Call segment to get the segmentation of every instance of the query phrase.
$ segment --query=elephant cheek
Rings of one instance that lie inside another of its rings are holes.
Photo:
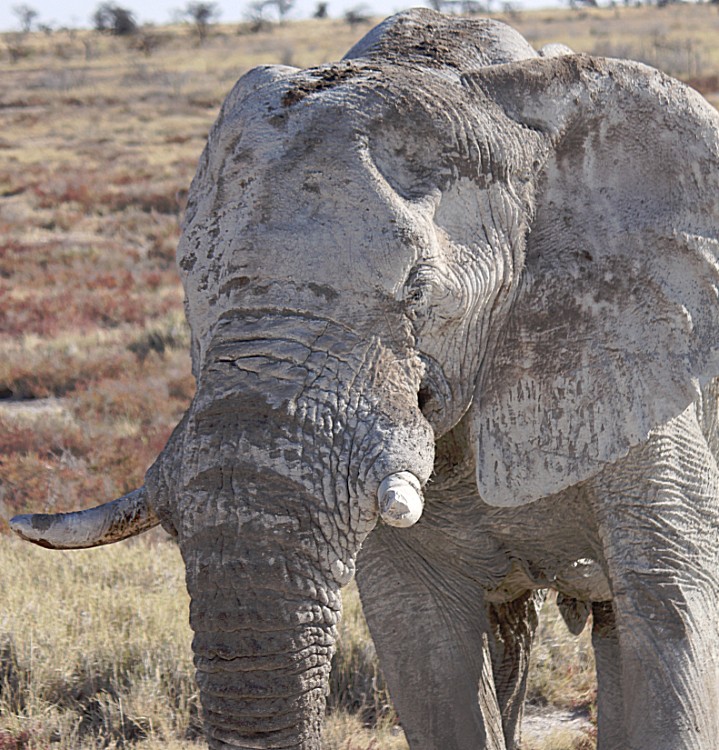
[[[211,748],[297,748],[303,750],[319,750],[321,731],[340,604],[336,590],[317,585],[312,563],[300,552],[287,550],[288,539],[273,547],[268,538],[236,542],[220,532],[211,547],[205,537],[183,547],[191,605],[190,620],[194,631],[193,650],[207,736]]]

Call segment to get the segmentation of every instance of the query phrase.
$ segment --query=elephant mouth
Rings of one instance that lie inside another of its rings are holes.
[[[448,380],[441,365],[433,358],[422,352],[419,356],[423,366],[423,375],[417,395],[418,407],[433,429],[436,439],[440,438],[455,426],[469,407],[469,403],[460,408],[454,406],[461,403],[460,399],[455,398]]]

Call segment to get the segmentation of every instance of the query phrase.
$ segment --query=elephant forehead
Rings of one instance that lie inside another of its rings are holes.
[[[375,161],[391,161],[387,173],[403,172],[420,185],[408,185],[411,198],[417,197],[418,186],[434,187],[459,170],[485,172],[492,168],[506,171],[507,162],[523,161],[522,154],[508,154],[493,145],[497,130],[512,126],[493,102],[481,92],[469,92],[455,71],[422,69],[407,64],[360,61],[346,61],[295,73],[276,80],[229,108],[218,128],[215,162],[223,151],[219,141],[227,142],[236,150],[254,155],[259,165],[279,162],[286,175],[295,165],[302,166],[313,162],[330,174],[334,166],[337,172],[352,170],[347,162],[356,150],[366,147]]]
[[[242,276],[254,283],[282,280],[296,282],[330,284],[335,290],[354,289],[359,283],[367,290],[375,287],[393,295],[406,278],[415,259],[431,242],[431,226],[420,206],[409,205],[395,194],[360,148],[334,143],[302,156],[289,155],[246,165],[241,181],[220,179],[223,193],[222,205],[207,200],[207,211],[198,215],[186,232],[199,263],[190,270],[190,276],[214,269],[216,282],[221,285],[228,277]],[[212,286],[212,277],[207,277],[204,285]]]
[[[491,19],[448,16],[426,8],[413,8],[390,17],[374,28],[345,55],[345,59],[364,57],[375,59],[387,59],[398,58],[428,67],[449,67],[461,72],[477,69],[489,65],[536,57],[537,53],[521,35],[508,25]]]
[[[219,290],[230,279],[246,278],[247,283],[283,279],[296,283],[331,285],[334,290],[379,289],[385,294],[394,294],[404,282],[417,256],[429,253],[434,240],[431,220],[432,198],[408,201],[388,183],[373,154],[369,126],[387,107],[382,108],[371,96],[366,99],[377,109],[373,116],[370,105],[358,114],[355,91],[345,92],[348,106],[339,106],[336,96],[295,102],[296,92],[304,90],[293,77],[290,83],[283,81],[251,106],[244,104],[245,113],[230,112],[210,140],[204,162],[192,187],[192,206],[186,221],[180,248],[180,263],[189,284]],[[398,151],[406,146],[398,140],[394,140]]]

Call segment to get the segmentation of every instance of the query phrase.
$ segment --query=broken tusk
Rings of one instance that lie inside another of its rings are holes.
[[[76,512],[52,514],[31,514],[15,516],[10,522],[10,528],[21,537],[26,540],[47,548],[58,549],[76,549],[93,547],[119,541],[146,531],[159,523],[158,518],[148,502],[147,491],[144,486],[113,501],[94,508]]]
[[[404,528],[412,526],[420,519],[424,505],[419,481],[411,472],[404,471],[387,476],[382,482],[378,490],[378,498],[380,515],[387,524],[395,527]]]

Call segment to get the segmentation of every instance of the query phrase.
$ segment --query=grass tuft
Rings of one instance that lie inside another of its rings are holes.
[[[522,750],[595,750],[596,746],[596,739],[585,732],[571,729],[557,729],[548,733],[539,740],[531,740],[522,744]]]

